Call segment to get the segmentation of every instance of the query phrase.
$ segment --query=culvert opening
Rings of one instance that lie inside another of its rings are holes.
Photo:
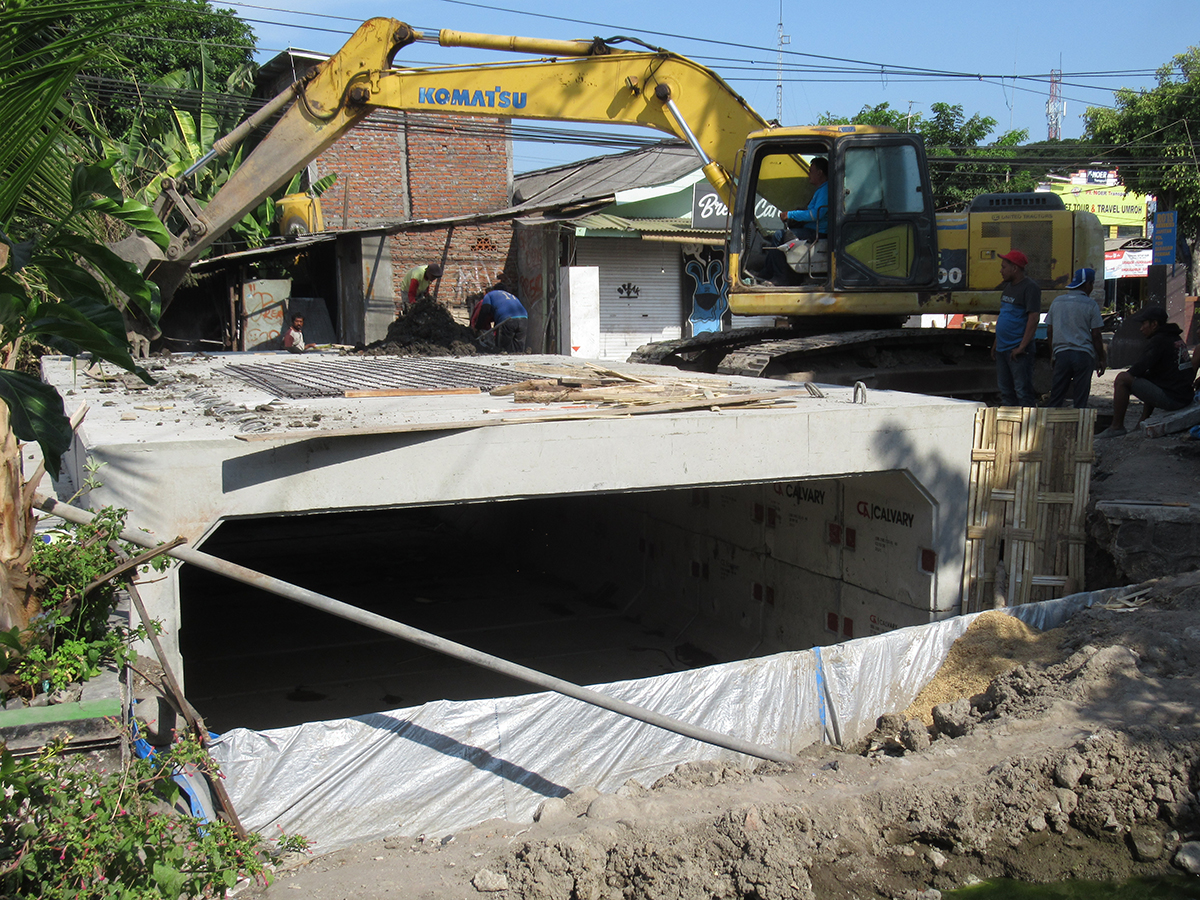
[[[870,549],[847,544],[846,513],[890,485],[892,509],[920,498],[905,479],[892,476],[871,486],[860,478],[583,496],[227,521],[201,547],[206,552],[513,662],[583,685],[645,677],[821,644],[867,632],[866,615],[892,626],[928,620],[928,614],[844,583],[843,569],[859,570]],[[181,643],[188,696],[216,731],[237,727],[262,729],[416,706],[435,700],[465,700],[534,692],[537,688],[187,565],[180,572]],[[922,531],[915,514],[908,530]],[[929,579],[912,566],[918,582]]]

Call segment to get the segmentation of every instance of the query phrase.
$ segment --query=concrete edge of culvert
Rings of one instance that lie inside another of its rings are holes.
[[[69,685],[62,691],[40,693],[35,699],[42,705],[28,706],[18,698],[0,708],[0,742],[16,756],[37,754],[48,744],[62,740],[64,753],[100,752],[105,760],[116,763],[121,757],[121,745],[125,738],[126,710],[128,706],[128,693],[124,676],[127,670],[106,663],[99,674],[79,684]],[[129,597],[122,592],[109,622],[125,627],[129,624]]]
[[[631,778],[648,785],[683,763],[719,759],[748,764],[750,759],[550,692],[472,701],[437,701],[416,707],[259,732],[242,729],[229,730],[211,747],[244,824],[253,831],[304,833],[325,853],[352,844],[398,834],[441,836],[493,818],[528,823],[542,801],[589,786],[611,793]],[[593,687],[617,698],[791,753],[826,739],[829,717],[837,720],[843,742],[851,743],[870,733],[882,713],[905,709],[936,673],[953,643],[981,612],[805,651],[797,651]],[[1130,588],[1112,588],[1004,610],[1041,631],[1056,627],[1079,610],[1129,594]]]

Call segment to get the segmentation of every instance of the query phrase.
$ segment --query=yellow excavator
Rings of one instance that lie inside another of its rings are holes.
[[[428,36],[393,18],[374,18],[363,23],[342,49],[216,143],[212,152],[177,180],[166,180],[156,210],[163,220],[183,223],[162,259],[139,254],[131,241],[118,250],[143,265],[168,298],[190,265],[233,224],[372,112],[383,109],[475,116],[646,126],[684,140],[695,150],[705,175],[731,212],[727,247],[728,303],[734,315],[774,316],[788,327],[736,330],[644,346],[630,359],[712,371],[847,383],[965,396],[994,392],[989,333],[960,329],[899,327],[910,316],[996,313],[1000,305],[999,255],[1019,247],[1031,260],[1026,273],[1042,286],[1044,306],[1078,266],[1103,270],[1103,231],[1094,214],[1067,211],[1053,194],[984,194],[963,214],[935,215],[922,138],[872,126],[779,127],[763,119],[715,73],[683,57],[632,39],[551,40],[442,31]],[[280,118],[203,209],[186,191],[188,177],[215,156],[229,154],[248,134],[276,116]],[[788,240],[783,221],[786,211],[805,207],[813,193],[808,167],[817,156],[828,161],[828,235],[814,242]],[[490,49],[534,57],[490,64],[406,68],[396,62],[398,52],[416,42],[435,42],[442,46]],[[761,278],[771,251],[786,261],[776,278]]]

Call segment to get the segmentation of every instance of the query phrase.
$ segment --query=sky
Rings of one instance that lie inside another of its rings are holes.
[[[377,16],[395,17],[426,33],[442,29],[561,39],[632,36],[690,58],[716,71],[767,120],[780,115],[782,125],[810,124],[824,111],[851,117],[864,106],[887,102],[895,109],[928,117],[932,103],[961,104],[966,115],[982,114],[998,121],[993,137],[1011,128],[1027,129],[1030,141],[1046,139],[1050,71],[1062,70],[1062,138],[1079,138],[1083,130],[1082,114],[1088,106],[1112,106],[1115,88],[1153,88],[1156,69],[1200,40],[1200,3],[1195,0],[1089,0],[1009,0],[1000,4],[978,0],[925,0],[915,3],[856,0],[823,5],[765,0],[658,0],[654,2],[567,3],[562,0],[500,0],[496,4],[456,0],[417,0],[395,5],[353,0],[289,0],[287,11],[278,0],[255,0],[255,4],[222,2],[255,28],[261,63],[288,47],[333,54],[362,20]],[[514,143],[514,170],[521,172],[613,152],[611,148],[570,143]],[[397,64],[466,63],[504,58],[505,54],[418,44],[401,52]],[[782,106],[778,104],[780,21],[788,42],[783,47]],[[657,139],[656,132],[634,129],[622,133]],[[603,126],[586,126],[588,134],[603,130]]]

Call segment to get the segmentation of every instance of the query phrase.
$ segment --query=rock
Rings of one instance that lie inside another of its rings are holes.
[[[472,879],[472,885],[480,892],[493,892],[504,891],[508,889],[508,881],[505,875],[497,873],[485,868],[480,870]]]
[[[752,806],[746,812],[743,826],[747,832],[751,832],[760,831],[763,826],[762,818],[757,808]]]
[[[1194,875],[1200,875],[1200,841],[1189,841],[1180,846],[1172,861],[1174,865]]]
[[[634,799],[647,796],[650,792],[636,780],[631,778],[619,787],[615,793],[619,797],[629,799]]]
[[[939,732],[954,738],[964,736],[970,731],[973,724],[971,702],[964,697],[954,702],[935,706],[932,711],[935,726]]]
[[[1047,820],[1044,815],[1040,813],[1036,813],[1027,819],[1027,826],[1031,832],[1042,832],[1046,830],[1048,826]]]
[[[899,713],[888,713],[878,717],[876,724],[876,731],[882,735],[897,734],[905,723],[903,715]]]
[[[48,693],[47,700],[48,705],[54,705],[79,702],[81,698],[83,689],[82,684],[68,684],[65,688]]]
[[[1058,803],[1061,810],[1064,814],[1069,815],[1074,812],[1078,805],[1078,796],[1074,791],[1060,787],[1055,792]]]
[[[1087,767],[1082,757],[1075,751],[1071,751],[1055,765],[1053,775],[1055,784],[1060,788],[1070,789],[1076,786]],[[1073,810],[1067,810],[1063,811],[1070,812]]]
[[[591,786],[586,786],[574,792],[565,798],[569,808],[577,815],[583,815],[587,808],[600,794],[599,790]]]
[[[931,746],[928,730],[924,723],[917,719],[911,719],[905,723],[900,730],[900,741],[906,749],[912,752],[919,752]]]
[[[926,855],[930,862],[936,869],[940,869],[945,866],[948,861],[948,857],[944,854],[935,848],[930,848]]]
[[[565,800],[560,798],[547,798],[538,807],[533,816],[535,822],[549,822],[558,821],[576,817]]]
[[[602,794],[588,805],[586,814],[589,819],[616,819],[633,815],[636,811],[633,803],[626,799],[612,794]]]
[[[1163,856],[1164,850],[1163,836],[1159,830],[1149,825],[1135,825],[1131,828],[1128,838],[1134,858],[1141,862],[1148,862],[1158,860]]]

